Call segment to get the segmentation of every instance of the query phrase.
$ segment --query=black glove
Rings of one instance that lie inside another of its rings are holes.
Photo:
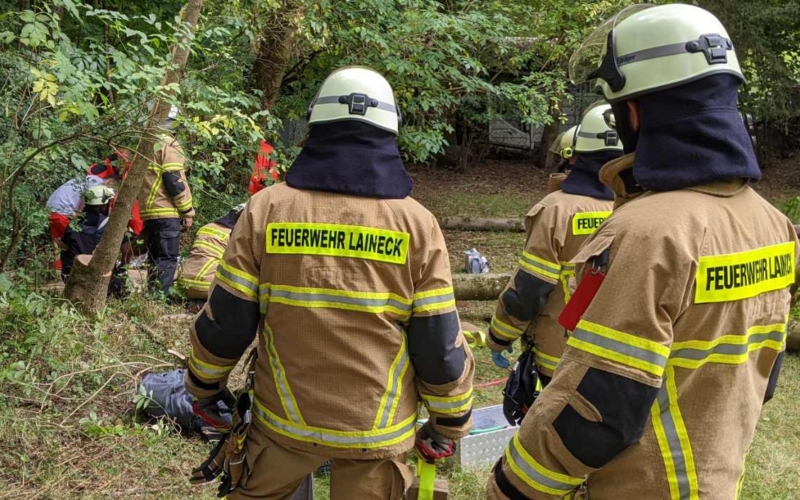
[[[226,433],[230,431],[231,427],[231,420],[230,416],[226,419],[223,414],[230,415],[236,403],[236,399],[228,388],[212,396],[205,398],[195,398],[193,401],[193,412],[209,426],[220,432]],[[224,403],[225,407],[219,405],[220,402]]]
[[[437,460],[446,458],[451,456],[455,453],[456,447],[453,440],[442,435],[435,431],[429,419],[417,432],[415,445],[418,453],[422,459],[429,463],[433,463]]]

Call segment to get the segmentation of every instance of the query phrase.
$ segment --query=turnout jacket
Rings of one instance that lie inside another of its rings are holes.
[[[570,262],[584,242],[611,213],[613,201],[566,193],[559,190],[543,198],[526,216],[525,223],[527,233],[525,246],[520,259],[518,268],[501,296],[491,323],[488,345],[494,350],[503,350],[525,333],[534,345],[535,362],[539,372],[551,378],[565,347],[567,337],[565,329],[558,324],[557,319],[570,297],[569,282],[575,275],[575,267]]]
[[[161,139],[161,146],[154,156],[154,162],[150,164],[138,199],[140,206],[141,219],[145,220],[186,217],[193,217],[195,213],[193,206],[191,191],[186,176],[184,165],[185,159],[183,150],[177,139],[165,134]]]
[[[590,266],[604,271],[605,278],[569,339],[554,378],[534,404],[490,480],[489,498],[557,499],[569,494],[585,482],[589,498],[603,499],[696,500],[731,500],[738,497],[745,459],[764,402],[771,397],[783,355],[792,284],[796,278],[797,238],[790,221],[739,179],[661,193],[645,192],[633,199],[618,191],[618,200],[626,200],[587,242],[574,260],[582,274]],[[633,165],[632,155],[606,165],[600,178],[622,190],[616,174]]]
[[[255,380],[254,421],[269,437],[284,446],[332,458],[367,459],[393,457],[413,447],[419,400],[426,405],[436,431],[451,438],[461,438],[471,429],[473,357],[460,330],[444,238],[434,216],[412,199],[381,199],[297,189],[281,183],[267,188],[252,197],[233,231],[206,304],[192,327],[187,388],[197,397],[211,396],[225,386],[229,373],[257,333],[258,353]]]
[[[227,226],[217,221],[205,225],[198,231],[187,258],[182,264],[178,280],[178,286],[182,288],[189,299],[207,300],[209,291],[219,263],[227,247],[229,237],[234,225]]]

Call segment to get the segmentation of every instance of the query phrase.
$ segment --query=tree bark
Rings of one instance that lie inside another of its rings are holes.
[[[65,290],[65,296],[76,303],[81,310],[88,314],[97,314],[105,305],[110,276],[116,262],[122,240],[125,234],[132,207],[137,198],[153,155],[154,146],[157,141],[171,106],[169,102],[158,98],[152,109],[144,132],[136,151],[133,164],[120,189],[118,197],[103,236],[88,266],[76,266],[73,270]],[[161,82],[162,86],[178,83],[188,60],[191,40],[203,6],[203,0],[189,0],[185,11],[184,22],[188,24],[190,30],[173,49],[171,64]]]
[[[552,119],[551,123],[545,125],[540,145],[539,158],[538,164],[545,170],[550,171],[554,168],[552,156],[550,152],[550,147],[553,142],[558,136],[560,129],[561,123],[559,119],[561,115],[560,108],[556,102],[552,102],[550,110],[550,114]]]
[[[520,233],[525,231],[523,220],[514,218],[478,218],[454,216],[439,218],[439,224],[442,229],[453,230],[478,231],[509,232],[515,232]]]
[[[258,51],[253,68],[257,88],[262,91],[261,102],[262,109],[271,109],[280,94],[281,85],[293,52],[296,31],[301,9],[292,1],[288,1],[283,7],[279,8],[271,19],[266,22],[259,35]]]
[[[511,273],[496,274],[490,273],[485,274],[455,274],[452,276],[455,296],[456,300],[465,300],[488,301],[497,299],[505,288],[511,277]]]

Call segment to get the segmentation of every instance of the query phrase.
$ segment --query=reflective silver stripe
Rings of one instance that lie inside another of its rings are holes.
[[[561,270],[561,266],[550,265],[546,265],[531,259],[523,253],[521,259],[527,264],[531,266],[542,270],[548,273],[553,274],[560,274]]]
[[[256,415],[270,425],[291,435],[307,439],[315,443],[336,447],[357,447],[386,442],[401,437],[406,434],[413,433],[416,423],[416,419],[410,419],[407,424],[390,432],[383,433],[372,431],[365,431],[359,436],[354,435],[350,436],[337,434],[318,428],[294,426],[276,419],[261,407],[261,403],[257,402],[252,407]]]
[[[403,373],[409,358],[407,352],[406,344],[404,340],[401,346],[401,355],[400,360],[395,369],[389,392],[379,426],[380,428],[384,428],[390,425],[389,419],[392,412],[392,408],[397,397],[401,382],[400,378]]]
[[[667,358],[660,354],[596,334],[577,327],[571,336],[577,339],[602,348],[664,368],[667,363]]]
[[[687,42],[681,42],[647,49],[616,57],[618,66],[623,66],[629,64],[657,58],[681,54],[688,53],[686,46]]]
[[[314,105],[323,104],[339,104],[346,105],[339,102],[339,96],[323,96],[325,97],[320,97],[315,101]],[[396,114],[396,107],[392,104],[381,101],[378,100],[377,108],[382,110],[391,112]],[[366,96],[370,99],[375,99],[368,96]],[[374,107],[373,105],[368,107]]]
[[[557,481],[547,477],[539,472],[524,460],[518,451],[516,440],[512,440],[508,448],[510,457],[514,461],[515,465],[519,468],[533,481],[549,488],[561,491],[567,493],[575,489],[575,485]]]
[[[697,361],[702,360],[714,354],[729,355],[740,355],[747,354],[751,345],[766,341],[784,342],[785,331],[776,331],[760,334],[756,334],[749,336],[747,343],[741,344],[721,343],[707,350],[688,348],[683,348],[675,350],[671,353],[670,358],[679,358],[693,360]]]
[[[677,428],[670,410],[670,403],[667,388],[667,381],[665,376],[657,398],[660,414],[660,420],[666,436],[669,449],[674,465],[681,500],[689,500],[691,497],[691,492],[688,475],[686,462],[678,435]]]
[[[258,298],[259,302],[260,312],[263,316],[267,314],[269,304],[270,288],[269,284],[261,284],[259,287],[259,294]]]
[[[299,302],[325,302],[368,307],[385,307],[387,306],[404,311],[411,312],[412,306],[395,300],[391,297],[374,299],[351,297],[321,293],[308,293],[274,289],[270,291],[271,297],[282,298]]]
[[[549,359],[545,358],[542,354],[535,350],[534,353],[535,363],[543,367],[554,371],[557,367],[558,362],[556,360],[555,362]]]
[[[284,370],[280,363],[277,351],[274,344],[273,331],[265,324],[264,331],[268,356],[275,381],[280,393],[280,397],[285,408],[289,419],[298,424],[303,422],[299,409],[295,406],[295,402],[288,385],[288,381]]]
[[[421,397],[429,408],[433,410],[449,410],[463,407],[471,405],[472,399],[472,390],[465,394],[454,396],[448,399],[451,401],[442,401],[434,400],[423,394]]]
[[[228,280],[249,290],[253,292],[254,295],[258,293],[259,286],[255,284],[250,281],[235,274],[231,272],[226,269],[226,266],[223,261],[219,267],[218,266],[217,273],[218,273]]]
[[[444,303],[455,300],[455,297],[453,293],[448,293],[442,295],[427,297],[419,299],[415,299],[413,303],[413,308],[416,309],[428,305],[438,303]]]

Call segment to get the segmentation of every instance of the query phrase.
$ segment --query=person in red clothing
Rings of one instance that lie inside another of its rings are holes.
[[[111,156],[89,166],[89,175],[94,175],[111,184],[115,184],[124,179],[132,164],[129,158],[129,151],[124,150],[115,150]],[[132,208],[131,217],[128,223],[128,227],[135,237],[139,237],[145,224],[141,218],[138,199],[136,200]],[[116,197],[111,202],[110,207],[112,210]]]
[[[262,139],[258,153],[255,161],[253,174],[251,175],[248,191],[250,195],[254,195],[266,186],[270,179],[274,182],[279,180],[280,176],[276,160],[270,159],[270,155],[274,152],[274,147]]]

